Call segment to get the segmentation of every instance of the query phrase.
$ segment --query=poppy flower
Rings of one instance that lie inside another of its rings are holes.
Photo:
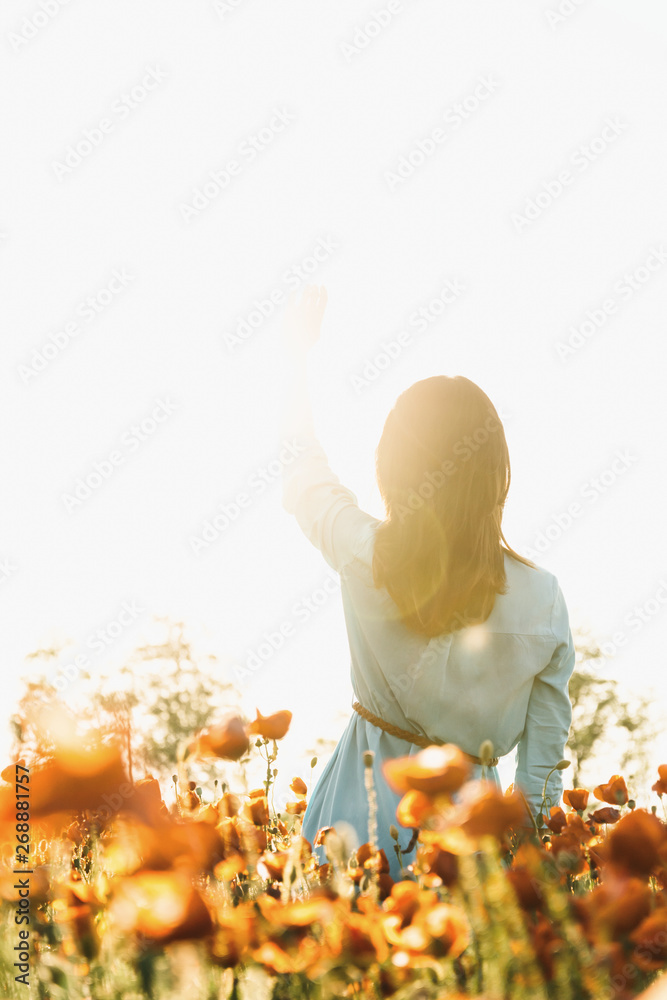
[[[560,806],[555,806],[551,808],[549,818],[545,819],[545,824],[553,833],[560,833],[567,824],[566,815]]]
[[[132,812],[133,812],[149,824],[154,823],[168,816],[168,809],[163,801],[159,782],[154,776],[147,776],[134,782],[133,787],[134,791],[128,803]]]
[[[217,810],[220,818],[231,817],[236,816],[239,812],[241,808],[241,802],[240,798],[232,793],[226,792],[220,799],[217,804]]]
[[[249,740],[243,720],[235,714],[230,713],[218,722],[198,733],[191,745],[191,750],[194,756],[204,758],[216,758],[237,761],[249,751]]]
[[[433,745],[413,755],[386,761],[383,765],[383,773],[390,786],[395,792],[403,793],[413,790],[429,795],[448,794],[461,788],[470,774],[471,766],[459,748],[451,744],[441,746]]]
[[[258,920],[253,903],[242,903],[232,909],[220,908],[216,914],[216,929],[209,945],[209,955],[213,962],[225,968],[232,968],[247,961],[250,949],[259,945]]]
[[[552,981],[554,974],[554,955],[562,948],[562,940],[557,936],[551,923],[544,915],[540,914],[536,924],[529,924],[529,930],[532,946],[539,963],[548,981]]]
[[[122,880],[115,893],[112,905],[112,913],[117,923],[123,930],[135,933],[152,941],[162,944],[176,940],[197,939],[209,934],[213,926],[211,916],[202,898],[185,874],[177,872],[141,871]]]
[[[619,876],[609,871],[603,884],[579,900],[579,906],[587,914],[590,930],[594,939],[606,939],[610,936],[619,940],[637,928],[649,914],[652,907],[653,893],[644,880],[633,877]]]
[[[290,815],[299,815],[305,812],[307,807],[307,802],[303,799],[293,802],[286,802],[285,811]]]
[[[427,818],[433,814],[434,808],[432,800],[422,792],[410,790],[401,799],[396,810],[396,819],[401,826],[413,829],[421,828]]]
[[[252,798],[244,804],[242,811],[242,816],[249,822],[259,827],[267,826],[270,821],[270,816],[266,797],[263,792],[262,794]]]
[[[589,796],[589,790],[582,788],[576,788],[563,791],[563,801],[577,812],[583,811],[587,807]]]
[[[652,785],[652,790],[656,792],[661,798],[663,794],[667,794],[667,764],[663,764],[658,767],[659,778],[657,782]]]
[[[636,965],[644,971],[655,971],[664,969],[667,964],[667,908],[662,907],[657,909],[643,920],[641,924],[631,933],[630,938],[636,947],[632,957]]]
[[[629,797],[625,779],[619,775],[613,775],[607,783],[597,786],[594,790],[594,795],[596,799],[607,803],[613,806],[620,806],[624,805],[628,802]]]
[[[353,856],[357,866],[349,868],[349,874],[355,883],[360,883],[364,876],[374,869],[380,874],[389,872],[390,868],[389,863],[384,850],[382,849],[374,853],[371,848],[370,844],[364,843],[357,850]]]
[[[527,816],[527,805],[520,793],[515,793],[511,796],[507,796],[494,787],[484,789],[475,799],[467,803],[460,826],[469,837],[475,838],[488,835],[501,839],[508,830],[525,824]]]
[[[606,806],[598,809],[591,813],[588,817],[598,824],[613,824],[618,822],[621,817],[620,811],[616,808],[611,806]]]
[[[0,772],[0,778],[4,781],[9,783],[13,786],[16,781],[17,769],[18,766],[25,766],[25,759],[20,757],[16,762],[9,765]],[[20,774],[26,772],[17,772]]]
[[[608,856],[610,861],[632,874],[649,876],[661,861],[661,851],[667,843],[667,827],[654,815],[644,810],[635,810],[622,818],[608,835]]]
[[[306,783],[299,777],[294,777],[289,787],[295,795],[300,796],[306,796],[308,791]]]
[[[32,817],[45,816],[58,812],[92,810],[98,822],[105,822],[127,803],[133,789],[129,782],[118,746],[93,738],[89,740],[58,745],[52,755],[45,762],[32,766],[30,774],[30,811]],[[0,820],[7,821],[15,810],[14,787],[5,786],[0,789]]]
[[[455,885],[458,879],[459,863],[457,855],[440,847],[436,844],[429,844],[420,848],[418,852],[418,860],[420,867],[436,877],[447,887]]]
[[[292,712],[284,710],[264,717],[257,708],[257,717],[248,727],[248,733],[254,735],[258,735],[266,739],[277,740],[282,739],[288,731],[292,720]]]

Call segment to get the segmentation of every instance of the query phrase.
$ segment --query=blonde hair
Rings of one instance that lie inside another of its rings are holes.
[[[510,483],[510,461],[503,425],[491,401],[477,385],[464,377],[435,376],[418,382],[401,394],[386,421],[376,454],[377,478],[388,518],[377,528],[372,568],[376,588],[385,587],[398,608],[401,620],[412,630],[430,637],[486,621],[493,608],[497,594],[507,592],[504,553],[529,566],[534,565],[510,548],[501,529],[502,515]]]

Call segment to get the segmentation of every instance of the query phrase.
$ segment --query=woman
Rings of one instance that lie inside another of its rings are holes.
[[[373,774],[377,797],[378,846],[385,850],[394,878],[400,872],[389,831],[399,799],[382,776],[383,761],[417,752],[428,743],[454,743],[471,758],[472,777],[481,777],[480,745],[489,739],[498,758],[518,747],[515,782],[523,791],[534,816],[539,812],[548,773],[562,758],[573,714],[567,688],[576,657],[565,602],[556,578],[513,552],[504,537],[500,523],[511,477],[505,434],[495,408],[480,388],[465,378],[438,376],[418,382],[401,395],[387,419],[376,455],[378,482],[387,513],[383,522],[360,510],[356,498],[332,472],[314,433],[307,388],[307,353],[318,338],[326,301],[325,289],[307,288],[300,302],[292,295],[285,318],[284,333],[291,370],[284,434],[299,439],[304,451],[285,471],[283,503],[340,578],[350,651],[355,710],[316,787],[304,816],[303,835],[312,842],[319,828],[345,822],[353,827],[360,843],[368,839],[368,805],[364,779],[364,752],[374,751]],[[555,805],[562,795],[561,773],[555,770],[547,782],[547,795]],[[496,765],[486,768],[486,777],[500,785]],[[402,831],[401,846],[409,839],[409,831]]]

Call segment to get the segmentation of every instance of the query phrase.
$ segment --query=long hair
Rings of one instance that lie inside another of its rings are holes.
[[[507,592],[504,553],[529,566],[534,565],[509,547],[502,530],[502,515],[510,483],[510,461],[503,425],[490,399],[476,384],[461,376],[437,376],[417,382],[400,395],[386,421],[376,454],[377,479],[388,517],[377,529],[372,567],[375,586],[387,588],[406,627],[431,637],[486,621],[493,608],[497,594]]]

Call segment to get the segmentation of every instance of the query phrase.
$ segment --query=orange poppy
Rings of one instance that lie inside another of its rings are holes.
[[[586,914],[594,939],[620,939],[638,927],[651,911],[653,896],[652,892],[642,879],[620,876],[608,871],[604,883],[584,897],[580,898],[579,905]]]
[[[305,799],[303,799],[293,802],[286,802],[285,811],[290,815],[299,815],[305,812],[307,807],[307,803]]]
[[[508,797],[493,786],[484,788],[478,796],[466,805],[460,826],[467,835],[473,838],[491,834],[500,840],[508,830],[525,824],[527,819],[527,809],[525,801],[520,793],[514,793]]]
[[[658,767],[659,778],[657,782],[652,785],[652,790],[656,792],[661,798],[663,794],[667,794],[667,764],[663,764]]]
[[[632,957],[637,966],[645,971],[653,971],[664,969],[667,964],[667,907],[661,907],[646,917],[638,927],[631,933],[630,938],[636,947]]]
[[[551,807],[549,818],[545,818],[545,824],[553,833],[560,833],[567,824],[567,819],[565,814],[561,807],[557,806]]]
[[[661,863],[661,852],[667,843],[667,827],[652,813],[638,809],[624,816],[615,826],[608,836],[608,855],[610,861],[632,874],[648,876]]]
[[[447,887],[455,885],[458,879],[459,863],[457,855],[435,844],[429,844],[419,848],[417,858],[421,868],[435,876]]]
[[[403,793],[413,790],[429,795],[448,794],[461,788],[469,776],[471,765],[459,748],[451,744],[441,746],[433,745],[413,755],[386,761],[383,765],[383,772],[387,781],[395,792]]]
[[[241,801],[239,797],[233,793],[225,792],[217,803],[218,813],[221,819],[226,817],[230,818],[237,815],[241,808]]]
[[[434,813],[434,805],[432,799],[420,791],[410,790],[401,799],[396,810],[396,819],[401,826],[413,829],[421,828],[427,818]]]
[[[600,801],[603,801],[613,806],[620,806],[624,805],[628,802],[629,797],[625,779],[619,775],[613,775],[607,783],[597,786],[594,790],[594,797]]]
[[[299,777],[294,777],[290,785],[290,788],[295,795],[300,796],[306,796],[308,791],[307,784]]]
[[[248,727],[248,733],[254,735],[258,735],[266,739],[277,740],[282,739],[288,731],[292,720],[292,713],[286,710],[280,711],[268,716],[263,716],[257,708],[257,717]]]
[[[564,790],[563,795],[564,802],[576,811],[580,812],[586,809],[589,798],[589,790],[582,788],[576,788],[574,789]]]
[[[249,739],[243,720],[237,715],[230,713],[218,722],[199,732],[190,746],[192,754],[197,757],[206,758],[211,757],[236,761],[245,755],[249,749]]]
[[[263,792],[260,796],[254,797],[244,804],[241,813],[244,819],[258,827],[263,827],[268,825],[270,821],[270,817],[267,799]]]
[[[163,944],[170,941],[201,938],[209,934],[213,926],[210,913],[202,898],[186,875],[177,872],[141,871],[134,875],[124,878],[117,887],[112,905],[112,913],[121,930],[138,934],[145,938]]]
[[[32,766],[30,774],[30,811],[32,817],[45,816],[58,812],[92,810],[100,823],[105,822],[127,803],[134,790],[129,782],[118,746],[93,738],[87,742],[80,741],[75,744],[61,744],[45,762]],[[8,821],[15,810],[14,786],[3,786],[0,790],[0,820]]]

